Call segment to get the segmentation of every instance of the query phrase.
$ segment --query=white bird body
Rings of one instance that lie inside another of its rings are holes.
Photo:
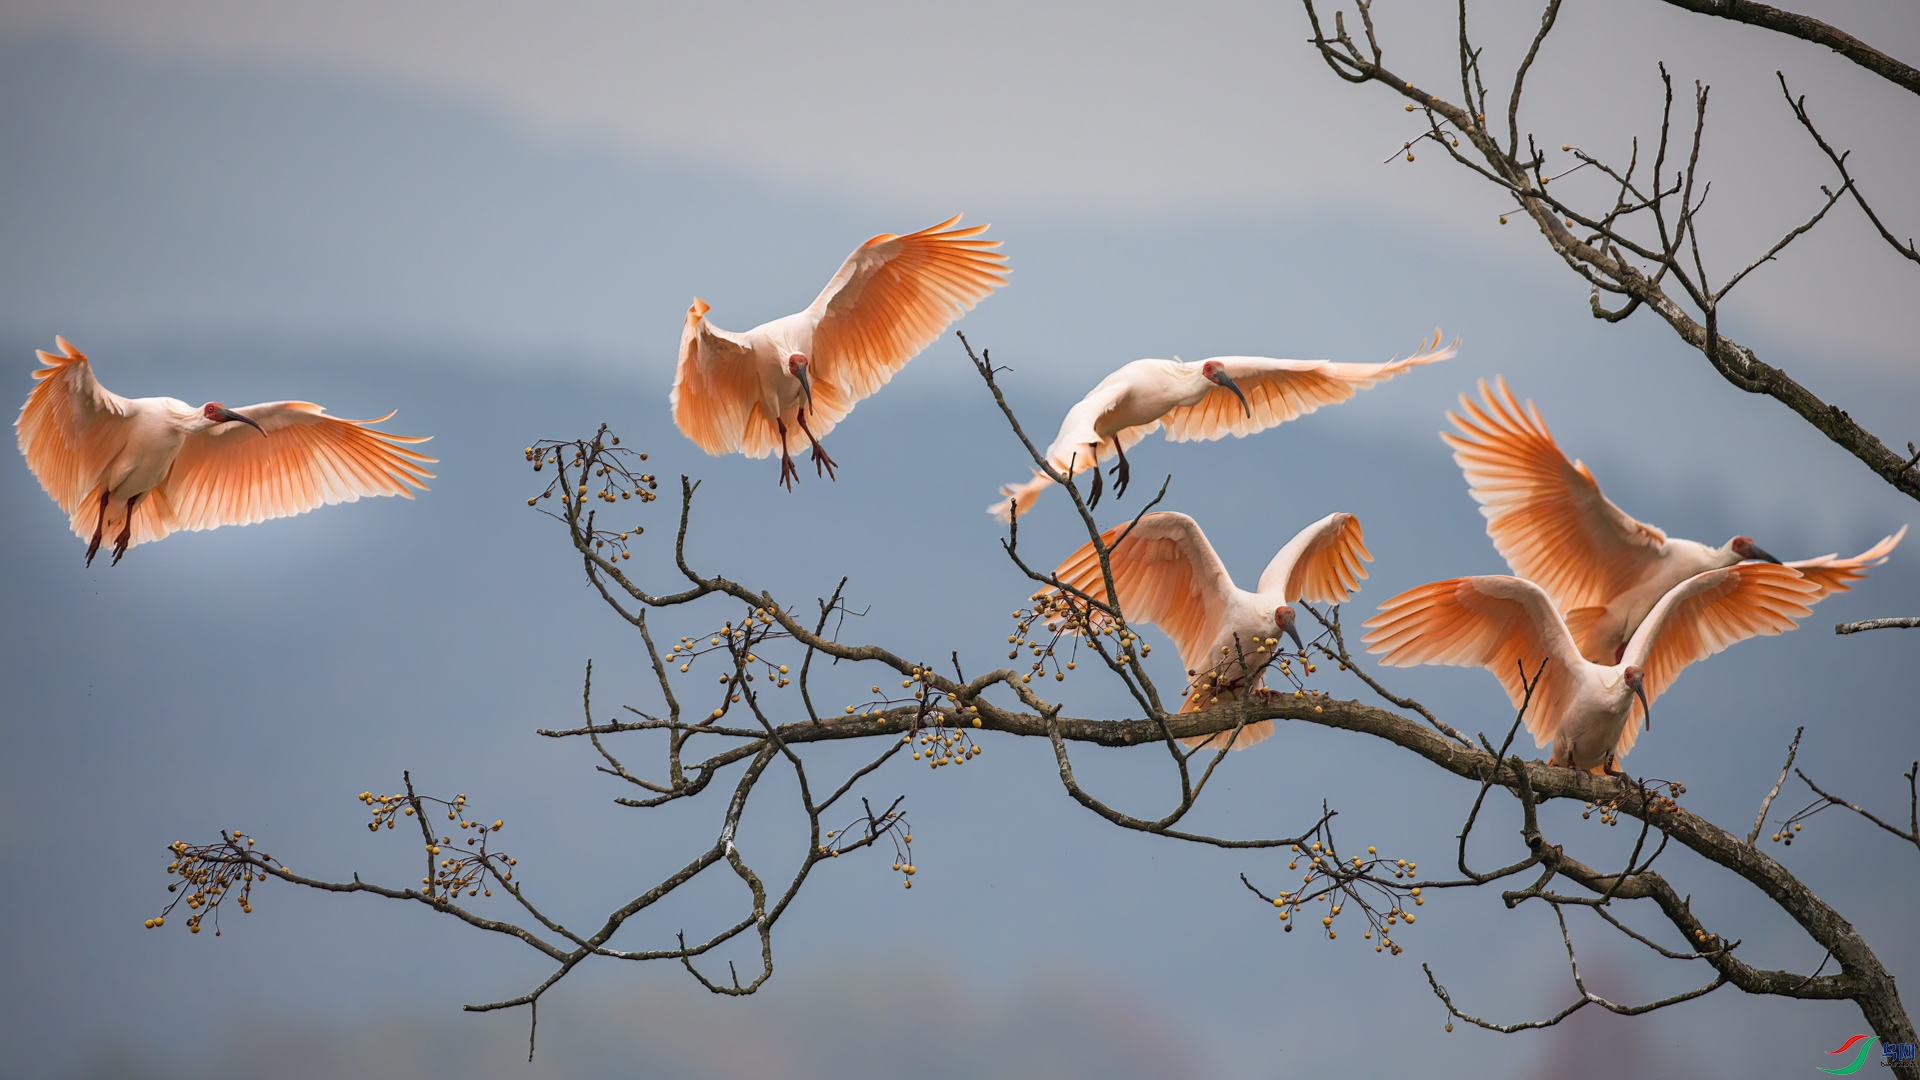
[[[720,329],[703,319],[698,324],[701,351],[710,355],[729,347],[745,352],[744,362],[749,364],[757,385],[752,399],[765,414],[777,417],[795,415],[806,400],[806,385],[788,370],[786,360],[794,354],[812,355],[813,321],[802,312],[770,321],[743,333],[734,333]],[[823,436],[834,424],[823,419],[814,424]]]
[[[764,457],[778,451],[782,460],[781,482],[790,487],[797,473],[792,464],[790,439],[804,436],[811,445],[817,471],[831,475],[836,464],[819,442],[859,401],[874,392],[954,321],[1006,281],[1005,257],[994,251],[1000,242],[977,238],[988,226],[956,228],[957,217],[904,237],[881,233],[856,249],[808,308],[737,333],[719,329],[705,319],[711,305],[696,297],[687,312],[670,401],[677,426],[707,453]]]
[[[1515,573],[1540,585],[1556,602],[1585,658],[1607,664],[1623,656],[1627,643],[1663,596],[1693,576],[1753,559],[1779,562],[1748,537],[1737,535],[1718,547],[1667,535],[1659,528],[1633,519],[1603,495],[1589,468],[1563,454],[1531,401],[1522,407],[1498,377],[1494,389],[1480,382],[1481,402],[1461,395],[1462,415],[1447,413],[1459,433],[1442,432],[1486,517],[1488,534]],[[1850,587],[1869,567],[1882,564],[1907,531],[1905,526],[1859,555],[1844,560],[1835,554],[1786,563],[1818,587],[1813,602]]]
[[[1515,708],[1525,707],[1525,725],[1540,747],[1553,746],[1549,763],[1608,773],[1633,747],[1651,705],[1687,665],[1757,634],[1779,634],[1809,613],[1820,587],[1790,567],[1765,562],[1745,562],[1695,575],[1666,593],[1639,624],[1617,663],[1599,664],[1581,655],[1574,636],[1549,594],[1531,580],[1501,575],[1456,578],[1417,587],[1390,598],[1366,624],[1368,649],[1389,666],[1428,664],[1483,666],[1501,679]]]
[[[434,460],[406,447],[427,440],[371,430],[372,422],[333,418],[315,404],[293,401],[272,402],[231,410],[214,401],[198,409],[171,397],[124,398],[105,389],[94,377],[87,357],[58,337],[59,355],[38,352],[44,366],[32,373],[38,382],[15,423],[19,448],[44,489],[69,516],[74,533],[89,542],[89,563],[104,536],[114,533],[116,563],[128,547],[162,538],[170,532],[247,524],[372,495],[411,495],[433,476],[421,466]]]
[[[1300,600],[1342,603],[1367,575],[1363,563],[1372,560],[1356,517],[1335,512],[1301,530],[1270,561],[1253,592],[1237,587],[1197,523],[1185,514],[1162,512],[1144,515],[1135,526],[1119,525],[1103,534],[1123,616],[1132,624],[1156,625],[1174,641],[1191,684],[1180,711],[1196,711],[1259,690],[1267,662],[1278,654],[1281,634],[1299,640],[1291,604]],[[1061,563],[1054,573],[1057,580],[1104,603],[1108,594],[1097,551],[1090,541]],[[1231,747],[1238,750],[1269,737],[1273,729],[1271,720],[1245,725]],[[1185,740],[1189,746],[1225,743],[1226,733]]]
[[[157,487],[166,475],[189,435],[205,431],[215,424],[185,402],[169,397],[127,399],[126,421],[120,433],[120,445],[102,471],[101,479],[114,500],[122,504]]]
[[[1164,426],[1169,441],[1212,440],[1231,434],[1240,438],[1344,400],[1411,367],[1445,360],[1457,352],[1457,343],[1441,349],[1438,332],[1412,356],[1384,363],[1358,364],[1245,356],[1220,356],[1192,362],[1149,358],[1129,362],[1105,377],[1067,413],[1045,456],[1050,467],[1069,476],[1096,468],[1100,461],[1118,458],[1116,494],[1124,492],[1129,472],[1125,451]],[[1028,511],[1053,480],[1037,470],[1032,481],[1002,487],[1002,497],[987,509],[1003,522]],[[1088,502],[1098,503],[1103,482],[1096,470]]]
[[[1157,428],[1162,417],[1173,409],[1196,404],[1217,386],[1201,374],[1201,364],[1151,358],[1131,361],[1105,377],[1089,394],[1069,410],[1048,453],[1049,461],[1057,458],[1063,463],[1078,450],[1084,454],[1093,444],[1110,445],[1116,435],[1129,428],[1144,427],[1129,445]]]
[[[1738,564],[1746,559],[1732,549],[1733,540],[1716,549],[1698,541],[1670,537],[1653,552],[1637,581],[1624,591],[1606,600],[1595,613],[1582,612],[1577,618],[1590,620],[1584,628],[1585,635],[1576,634],[1576,641],[1584,636],[1598,642],[1615,642],[1615,657],[1623,655],[1626,643],[1664,596],[1681,583],[1702,573]],[[1599,659],[1608,659],[1603,652]]]

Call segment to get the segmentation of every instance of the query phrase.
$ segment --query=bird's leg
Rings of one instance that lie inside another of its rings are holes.
[[[1097,444],[1091,448],[1092,466],[1090,470],[1093,478],[1087,502],[1089,508],[1096,507],[1101,497],[1103,490],[1102,473],[1097,458]]]
[[[787,445],[787,431],[783,419],[776,417],[781,446],[781,473],[779,483],[785,486],[787,490],[791,491],[793,481],[797,478],[797,471],[793,464]]]
[[[86,552],[85,563],[89,567],[99,548],[102,541],[104,528],[104,521],[110,497],[110,490],[102,489],[96,527]]]
[[[1115,445],[1117,464],[1113,466],[1112,471],[1116,478],[1114,492],[1116,499],[1122,498],[1128,486],[1130,478],[1130,466],[1124,454],[1124,450],[1117,435],[1115,439]]]
[[[806,422],[805,411],[803,407],[797,413],[798,422],[812,444],[812,459],[816,466],[816,476],[820,476],[823,465],[827,478],[837,480],[834,470],[837,463],[828,455],[818,440],[814,438]]]
[[[141,496],[135,495],[128,499],[123,526],[117,538],[114,550],[114,556],[110,565],[117,565],[129,546],[133,513],[136,505]]]

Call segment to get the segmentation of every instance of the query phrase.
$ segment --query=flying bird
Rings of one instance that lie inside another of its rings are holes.
[[[1719,547],[1668,536],[1657,527],[1635,520],[1603,496],[1589,468],[1563,454],[1531,401],[1519,406],[1502,377],[1492,389],[1480,381],[1481,403],[1461,395],[1462,415],[1446,414],[1460,434],[1442,432],[1487,519],[1487,532],[1514,573],[1541,586],[1557,602],[1582,656],[1597,664],[1619,662],[1633,633],[1664,594],[1696,574],[1750,560],[1781,562],[1745,535],[1735,536]],[[1834,554],[1786,563],[1816,585],[1811,604],[1866,576],[1866,569],[1882,563],[1907,532],[1905,526],[1860,554],[1843,560]]]
[[[780,482],[790,489],[798,475],[791,458],[792,441],[804,437],[811,447],[817,474],[833,475],[836,464],[819,442],[860,400],[873,393],[966,311],[1006,282],[1006,258],[994,250],[1000,242],[977,238],[988,226],[956,228],[959,216],[906,236],[879,234],[853,251],[809,308],[738,333],[718,329],[705,318],[711,306],[697,297],[687,311],[670,403],[681,431],[711,456],[738,452],[757,459],[778,451],[781,457]]]
[[[1368,649],[1389,666],[1432,664],[1484,667],[1500,679],[1516,709],[1526,702],[1525,725],[1539,747],[1553,746],[1549,762],[1612,775],[1650,721],[1650,706],[1687,665],[1755,635],[1780,633],[1796,626],[1795,619],[1809,614],[1821,586],[1789,567],[1763,562],[1745,562],[1695,575],[1666,593],[1639,624],[1617,664],[1594,663],[1581,655],[1569,627],[1544,588],[1526,579],[1501,575],[1457,578],[1419,586],[1387,600],[1366,624]],[[1529,700],[1525,680],[1538,678]]]
[[[1215,440],[1229,434],[1242,438],[1347,399],[1412,367],[1444,360],[1456,354],[1459,341],[1439,349],[1440,331],[1410,357],[1374,364],[1229,356],[1190,362],[1158,359],[1138,359],[1112,372],[1068,412],[1046,454],[1048,464],[1063,475],[1095,470],[1088,503],[1096,506],[1104,489],[1097,464],[1114,458],[1115,497],[1124,494],[1131,470],[1124,451],[1164,426],[1169,441]],[[987,509],[1003,523],[1028,511],[1052,480],[1038,470],[1031,481],[1001,487],[1002,497]]]
[[[279,401],[231,409],[216,401],[197,408],[171,397],[125,398],[106,390],[93,376],[87,356],[57,336],[58,355],[37,351],[42,367],[31,372],[36,382],[15,423],[19,448],[45,491],[70,518],[74,534],[88,541],[88,566],[108,534],[114,534],[113,564],[132,546],[161,539],[174,531],[251,524],[365,496],[398,495],[408,498],[432,476],[422,465],[436,461],[408,447],[428,439],[390,434],[368,427],[393,415],[365,421],[335,418],[311,402]]]
[[[1195,520],[1183,513],[1159,512],[1144,515],[1135,526],[1119,525],[1103,534],[1123,616],[1131,623],[1157,625],[1175,644],[1191,684],[1180,712],[1199,711],[1221,701],[1239,700],[1251,686],[1259,689],[1266,663],[1279,655],[1279,636],[1287,635],[1301,648],[1293,602],[1343,603],[1368,575],[1363,563],[1371,560],[1357,517],[1336,512],[1302,529],[1270,561],[1252,593],[1237,587]],[[1090,541],[1067,558],[1054,572],[1058,580],[1104,603],[1108,595],[1097,552]],[[1231,747],[1238,750],[1268,738],[1274,729],[1271,720],[1244,725]],[[1182,740],[1187,746],[1222,745],[1228,732]]]

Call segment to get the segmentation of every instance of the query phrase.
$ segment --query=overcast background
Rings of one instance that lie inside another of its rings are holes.
[[[1771,401],[1738,395],[1645,315],[1611,327],[1587,316],[1585,291],[1489,190],[1434,154],[1379,163],[1418,129],[1389,92],[1340,83],[1305,46],[1305,16],[1287,5],[834,6],[797,15],[769,5],[50,3],[0,4],[0,338],[24,398],[34,349],[66,334],[116,392],[241,403],[296,396],[436,439],[434,490],[241,529],[182,535],[94,569],[21,462],[0,470],[0,677],[1,1061],[19,1076],[887,1076],[1257,1076],[1418,1068],[1437,1076],[1740,1075],[1806,1068],[1862,1025],[1856,1008],[1717,995],[1639,1022],[1592,1016],[1545,1034],[1446,1033],[1422,961],[1474,1012],[1520,1020],[1573,1000],[1549,912],[1504,910],[1493,893],[1438,897],[1390,961],[1349,940],[1283,934],[1234,875],[1278,888],[1285,862],[1121,835],[1063,797],[1046,746],[996,738],[968,769],[889,768],[867,782],[874,795],[907,794],[921,873],[905,893],[877,855],[826,866],[779,926],[776,975],[761,1000],[715,1000],[675,969],[589,964],[546,997],[539,1060],[524,1063],[524,1013],[461,1016],[458,1004],[519,994],[547,973],[535,956],[395,903],[267,889],[216,938],[140,928],[164,901],[165,843],[242,827],[304,873],[409,881],[418,851],[363,829],[358,791],[396,789],[400,770],[505,819],[528,885],[571,924],[596,919],[710,838],[717,807],[622,811],[583,749],[531,734],[578,718],[580,669],[596,657],[596,714],[653,700],[628,637],[584,585],[556,527],[528,509],[523,445],[609,421],[667,477],[703,477],[694,561],[804,604],[840,579],[871,614],[849,634],[983,667],[1026,587],[1001,557],[985,502],[1027,470],[950,336],[929,349],[830,437],[842,479],[778,492],[772,463],[705,458],[673,429],[664,401],[682,311],[696,292],[736,329],[804,306],[856,242],[965,212],[1006,242],[1014,279],[961,325],[993,353],[1036,436],[1105,371],[1135,357],[1243,353],[1382,360],[1442,326],[1462,355],[1250,441],[1142,447],[1135,468],[1175,476],[1168,507],[1193,513],[1245,580],[1301,525],[1338,508],[1359,514],[1378,560],[1357,609],[1431,578],[1501,569],[1436,431],[1456,393],[1503,372],[1631,514],[1713,544],[1742,531],[1784,557],[1857,550],[1916,517],[1913,505]],[[1902,236],[1920,222],[1913,99],[1817,48],[1639,1],[1570,4],[1529,85],[1529,129],[1616,156],[1658,116],[1657,64],[1711,83],[1709,266],[1733,270],[1814,209],[1830,176],[1778,96],[1782,69]],[[1628,764],[1688,783],[1688,805],[1731,828],[1748,823],[1797,724],[1807,770],[1896,815],[1916,737],[1914,643],[1896,632],[1837,639],[1833,621],[1920,611],[1920,575],[1905,548],[1861,588],[1827,601],[1797,634],[1751,642],[1688,671]],[[1894,442],[1920,435],[1920,282],[1847,206],[1736,294],[1726,329]],[[1231,760],[1205,824],[1246,836],[1297,831],[1328,799],[1344,836],[1442,868],[1472,792],[1384,745],[1301,726]],[[1829,815],[1783,857],[1861,930],[1897,976],[1920,971],[1911,913],[1920,861],[1883,835]],[[1739,882],[1680,853],[1666,869],[1750,962],[1812,971],[1820,950]],[[1576,921],[1600,993],[1642,1000],[1706,980]],[[1376,7],[1395,69],[1450,88],[1454,34],[1440,7]],[[1511,713],[1484,672],[1420,668],[1391,679],[1469,730],[1503,730]],[[1164,760],[1083,750],[1085,772],[1113,802],[1147,815],[1168,804]],[[1920,55],[1920,17],[1894,1],[1804,7],[1907,59]],[[723,888],[665,906],[622,939],[657,946],[739,897]],[[1506,70],[1538,20],[1528,7],[1475,7],[1492,70]],[[1043,562],[1077,542],[1055,502],[1021,536]],[[744,839],[777,864],[785,813],[770,785]],[[1620,858],[1627,838],[1556,807],[1557,832]],[[1085,675],[1065,688],[1083,716],[1127,706]],[[633,561],[655,583],[667,575],[655,529]],[[730,616],[719,606],[662,625],[671,638]],[[1482,862],[1511,853],[1512,820],[1488,828]],[[636,514],[665,523],[671,498]]]

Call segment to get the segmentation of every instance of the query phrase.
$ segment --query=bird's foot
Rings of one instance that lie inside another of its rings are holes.
[[[116,540],[113,559],[110,566],[118,563],[130,545],[132,522],[136,505],[141,497],[137,495],[129,499],[126,509],[123,526]]]
[[[791,492],[793,482],[797,477],[797,471],[791,457],[783,447],[781,458],[781,473],[778,483]]]
[[[818,441],[813,441],[812,446],[812,460],[816,467],[817,478],[821,474],[823,467],[827,479],[837,480],[834,470],[837,464],[824,449]]]
[[[1103,492],[1102,472],[1096,462],[1090,471],[1093,478],[1087,502],[1089,508],[1097,507]]]
[[[85,563],[89,568],[103,540],[105,516],[111,492],[103,491],[101,496],[95,531],[92,536],[86,554]]]
[[[1122,451],[1120,451],[1116,441],[1116,453],[1117,461],[1110,471],[1115,476],[1114,495],[1116,499],[1123,497],[1130,481],[1130,466]]]
[[[837,480],[834,470],[837,463],[828,455],[818,440],[811,431],[806,420],[806,412],[804,408],[796,414],[797,422],[811,444],[812,452],[812,460],[816,466],[816,477],[822,475],[822,469],[827,478]]]

